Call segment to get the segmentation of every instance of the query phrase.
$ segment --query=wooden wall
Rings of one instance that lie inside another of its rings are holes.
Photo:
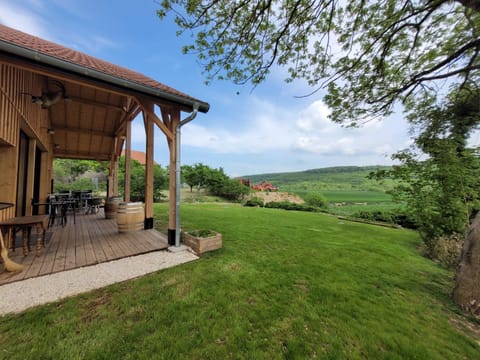
[[[52,174],[51,140],[47,130],[49,126],[48,110],[42,110],[40,106],[31,102],[31,95],[41,94],[45,81],[44,77],[0,62],[0,202],[15,203],[17,190],[18,146],[20,130],[24,131],[27,135],[42,151],[42,168],[40,186],[40,200],[45,200],[48,194],[50,181]],[[0,220],[13,217],[15,213],[15,207],[0,211]],[[28,174],[27,194],[31,194],[33,190],[33,184],[34,178],[33,174]],[[34,168],[35,156],[29,156],[29,171]]]

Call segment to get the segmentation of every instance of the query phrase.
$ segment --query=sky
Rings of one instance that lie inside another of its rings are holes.
[[[182,128],[181,163],[189,165],[202,163],[213,168],[222,167],[228,175],[233,177],[254,174],[305,170],[333,166],[357,165],[358,166],[392,164],[391,155],[411,143],[406,122],[400,112],[384,120],[370,122],[357,129],[344,128],[328,120],[329,109],[323,104],[321,92],[306,98],[295,98],[312,90],[300,81],[289,84],[284,82],[285,70],[274,68],[268,80],[252,90],[251,85],[239,86],[227,81],[217,81],[207,86],[201,68],[194,55],[183,55],[180,49],[191,41],[190,35],[177,37],[177,28],[171,19],[160,21],[155,12],[159,7],[154,0],[127,1],[83,0],[0,0],[0,23],[141,73],[169,86],[209,103],[211,108],[207,114],[199,113],[196,119]],[[168,165],[168,148],[163,134],[156,128],[155,141],[155,161],[163,166]],[[134,150],[145,151],[145,138],[142,117],[133,121],[132,146]],[[182,112],[182,119],[189,115]]]

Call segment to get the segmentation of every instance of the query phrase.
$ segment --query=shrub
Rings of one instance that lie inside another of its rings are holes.
[[[258,197],[252,197],[252,198],[246,201],[244,205],[244,206],[251,207],[263,207],[264,205],[264,200]]]
[[[410,215],[406,213],[401,212],[399,213],[395,213],[394,218],[394,222],[399,225],[405,228],[413,229],[417,229],[418,227],[414,220]]]
[[[406,228],[416,229],[416,225],[414,221],[411,216],[403,212],[399,211],[391,211],[369,210],[364,210],[353,214],[353,217],[370,221],[386,222],[387,223],[396,224]]]
[[[306,203],[306,204],[314,207],[323,208],[327,206],[328,205],[328,201],[324,195],[320,193],[310,193],[303,197]]]
[[[313,206],[303,204],[299,204],[287,201],[283,201],[279,202],[272,201],[265,204],[265,208],[269,208],[280,209],[289,210],[304,211],[313,212],[318,211],[318,208]]]
[[[242,184],[237,180],[232,179],[228,178],[223,178],[215,182],[209,183],[208,188],[211,194],[222,197],[225,199],[230,200],[236,201],[240,200],[245,196],[249,194],[250,188]]]
[[[271,201],[270,202],[266,202],[264,206],[266,207],[264,208],[280,208],[280,204],[279,202]]]
[[[421,252],[426,256],[438,262],[448,269],[455,269],[460,261],[460,258],[464,237],[456,233],[449,236],[442,236],[438,237],[432,242],[432,246],[428,247],[424,245],[421,249]]]
[[[210,237],[216,235],[216,233],[210,230],[200,229],[202,230],[196,230],[188,231],[187,233],[195,237],[205,238]]]

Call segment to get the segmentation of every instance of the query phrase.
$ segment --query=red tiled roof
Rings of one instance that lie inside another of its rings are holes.
[[[75,50],[70,49],[60,45],[0,24],[0,40],[27,49],[67,62],[85,67],[114,77],[132,82],[165,92],[177,96],[194,101],[201,101],[139,73],[94,57]]]
[[[131,151],[131,159],[138,161],[141,165],[146,165],[146,153],[140,151],[132,150]],[[125,156],[125,150],[122,150],[121,156]],[[154,165],[158,165],[158,163],[154,161]]]

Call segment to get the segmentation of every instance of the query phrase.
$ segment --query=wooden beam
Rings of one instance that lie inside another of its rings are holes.
[[[113,185],[112,187],[113,181],[113,175],[112,177],[113,169],[113,163],[110,159],[109,168],[109,173],[107,179],[107,197],[109,198],[113,197]]]
[[[161,113],[163,122],[167,125],[168,128],[171,129],[171,109],[160,106]]]
[[[145,129],[146,133],[146,155],[145,178],[145,229],[153,228],[153,201],[154,181],[153,172],[154,159],[153,161],[154,153],[154,123],[151,114],[153,112],[153,108],[151,111],[145,111],[143,116],[146,123]]]
[[[120,136],[118,143],[117,142],[117,147],[115,153],[118,158],[119,156],[120,158],[121,154],[125,140],[125,138],[123,135],[121,138]]]
[[[133,120],[142,110],[140,106],[138,104],[134,104],[136,105],[130,110],[128,110],[124,117],[121,119],[118,127],[115,133],[116,136],[123,135],[121,134],[125,131],[126,123]]]
[[[109,185],[111,196],[116,197],[118,196],[118,157],[113,154],[112,153],[110,160],[110,168],[109,166],[110,171],[110,175],[111,181]]]
[[[63,131],[68,132],[72,132],[81,134],[92,135],[104,136],[113,138],[116,134],[112,132],[105,132],[101,130],[85,129],[84,128],[72,127],[63,126],[59,124],[52,123],[52,129],[53,129],[57,132],[61,132]]]
[[[166,124],[162,122],[154,112],[154,107],[155,103],[147,99],[139,97],[137,97],[137,100],[143,112],[147,114],[151,119],[160,129],[165,135],[168,139],[172,139],[174,135],[173,134],[171,130]],[[145,115],[144,118],[145,120]]]
[[[114,93],[123,96],[138,96],[140,92],[102,81],[93,79],[87,76],[83,76],[63,70],[53,68],[49,66],[33,61],[28,61],[15,56],[2,53],[0,56],[0,63],[5,63],[30,71],[34,73],[56,78],[63,81],[67,81],[72,83]],[[159,98],[144,94],[141,94],[144,98],[166,106],[177,106],[183,111],[190,112],[192,108],[179,104],[163,100]]]
[[[126,125],[125,154],[125,160],[124,191],[124,198],[125,202],[130,202],[131,172],[131,125],[132,121],[127,121]]]
[[[58,150],[54,150],[53,155],[54,158],[59,158],[78,159],[101,160],[103,161],[108,160],[111,158],[111,154],[99,153],[94,153],[86,151],[76,151],[57,149]]]
[[[68,96],[64,99],[65,103],[70,101],[92,106],[97,107],[103,108],[108,110],[119,111],[124,113],[127,111],[123,107],[97,101],[78,97],[74,97]]]

